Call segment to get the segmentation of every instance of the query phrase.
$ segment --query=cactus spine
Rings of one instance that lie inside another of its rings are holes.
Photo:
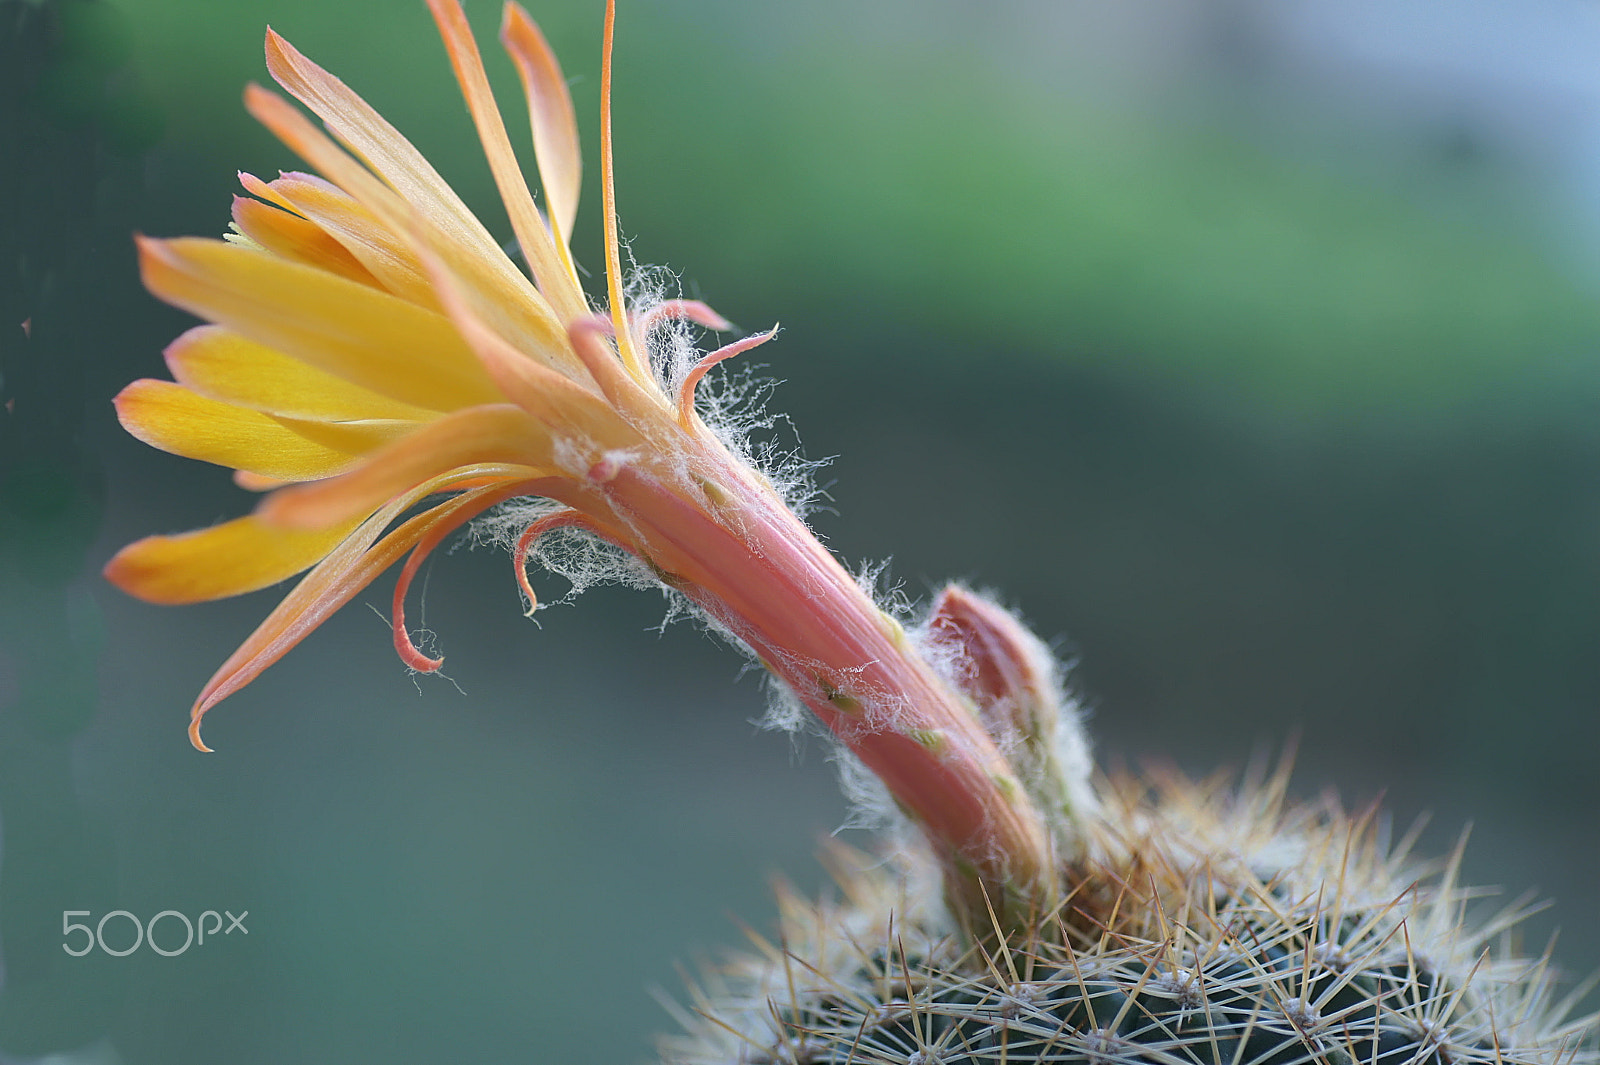
[[[1482,923],[1463,919],[1467,892],[1455,879],[1460,852],[1432,867],[1415,862],[1372,813],[1353,819],[1329,803],[1302,807],[1285,803],[1282,774],[1264,783],[1191,782],[1173,775],[1154,780],[1124,778],[1103,786],[1092,851],[1062,906],[1025,935],[989,945],[961,934],[944,907],[923,859],[910,855],[892,869],[840,852],[842,899],[815,903],[785,894],[779,938],[709,974],[684,1022],[690,1034],[663,1042],[663,1059],[671,1065],[1032,1065],[1586,1065],[1595,1061],[1592,1018],[1567,1019],[1572,1001],[1556,1001],[1550,959],[1517,957],[1508,932],[1522,914],[1511,908]]]

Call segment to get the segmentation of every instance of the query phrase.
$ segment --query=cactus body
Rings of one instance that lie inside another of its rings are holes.
[[[1464,913],[1468,893],[1455,882],[1455,859],[1429,867],[1414,863],[1373,816],[1352,820],[1331,804],[1286,806],[1281,778],[1234,788],[1167,778],[1103,787],[1104,816],[1096,821],[1087,862],[1062,874],[1067,901],[1029,936],[987,946],[958,930],[940,902],[937,877],[926,860],[865,864],[840,875],[843,899],[819,904],[784,897],[780,940],[708,974],[686,1036],[666,1043],[663,1058],[672,1065],[1026,1065],[1045,1062],[1084,1065],[1550,1065],[1595,1062],[1587,1020],[1565,1021],[1568,1005],[1555,1002],[1549,960],[1517,957],[1508,933],[1520,914],[1513,909],[1479,922]]]

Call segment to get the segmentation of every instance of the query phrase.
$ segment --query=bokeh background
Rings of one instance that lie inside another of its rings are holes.
[[[1577,0],[1193,0],[1189,2],[623,0],[616,50],[621,219],[640,261],[665,264],[744,328],[785,327],[759,355],[810,457],[833,457],[817,527],[852,566],[892,557],[891,578],[914,601],[951,576],[1000,590],[1067,658],[1109,765],[1170,761],[1199,774],[1299,741],[1296,791],[1384,801],[1401,827],[1431,810],[1422,849],[1442,853],[1471,822],[1468,879],[1558,901],[1527,924],[1535,952],[1559,925],[1556,959],[1579,977],[1600,966],[1600,77],[1600,15]],[[251,503],[220,471],[143,449],[115,427],[109,398],[132,377],[163,374],[159,349],[189,323],[139,290],[128,234],[220,234],[239,168],[267,176],[298,163],[241,113],[267,22],[346,79],[413,137],[499,233],[509,232],[421,0],[0,0],[0,846],[0,1061],[118,1065],[483,1061],[642,1062],[671,1019],[650,993],[680,994],[678,971],[771,924],[770,877],[821,889],[816,844],[845,819],[822,744],[757,732],[763,691],[733,653],[684,623],[656,632],[660,599],[609,588],[525,622],[503,555],[464,549],[432,561],[418,610],[447,657],[448,680],[409,677],[389,650],[386,579],[209,719],[204,758],[182,736],[192,694],[275,601],[273,592],[181,611],[137,604],[97,580],[98,567],[124,541],[237,516]],[[66,956],[60,912],[248,910],[247,929],[178,955]],[[601,0],[544,0],[532,6],[566,65],[590,149],[595,145]],[[593,180],[575,241],[583,260],[600,262]],[[509,63],[488,57],[514,131],[525,128]],[[497,5],[467,0],[482,41],[492,41]]]

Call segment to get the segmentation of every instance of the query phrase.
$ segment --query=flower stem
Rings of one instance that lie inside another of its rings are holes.
[[[950,904],[975,932],[986,933],[997,920],[1006,932],[1048,912],[1058,891],[1049,834],[1011,767],[984,729],[971,703],[936,674],[896,620],[881,610],[768,486],[717,446],[699,446],[687,465],[665,472],[625,458],[609,458],[592,470],[588,486],[626,526],[638,549],[664,582],[680,591],[750,649],[886,786],[902,809],[918,822],[945,867]]]

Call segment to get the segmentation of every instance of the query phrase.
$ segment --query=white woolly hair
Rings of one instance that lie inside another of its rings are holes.
[[[789,510],[804,520],[823,497],[814,474],[828,463],[803,457],[788,417],[767,411],[766,401],[779,382],[760,376],[755,367],[739,366],[710,373],[698,386],[696,408],[704,424],[737,459],[762,472]],[[638,559],[579,529],[555,530],[530,548],[529,558],[572,584],[567,594],[554,602],[565,603],[595,585],[614,583],[636,588],[660,587],[670,593]],[[676,395],[687,375],[704,355],[696,342],[697,325],[681,318],[661,317],[641,339],[658,386],[668,395]],[[563,508],[545,499],[523,498],[503,505],[471,524],[472,545],[491,544],[511,550],[526,526]],[[623,292],[633,317],[639,321],[667,300],[681,297],[681,279],[667,268],[633,264],[630,250],[623,246],[632,266]],[[680,596],[669,594],[669,613],[663,625],[679,617],[699,614]]]

